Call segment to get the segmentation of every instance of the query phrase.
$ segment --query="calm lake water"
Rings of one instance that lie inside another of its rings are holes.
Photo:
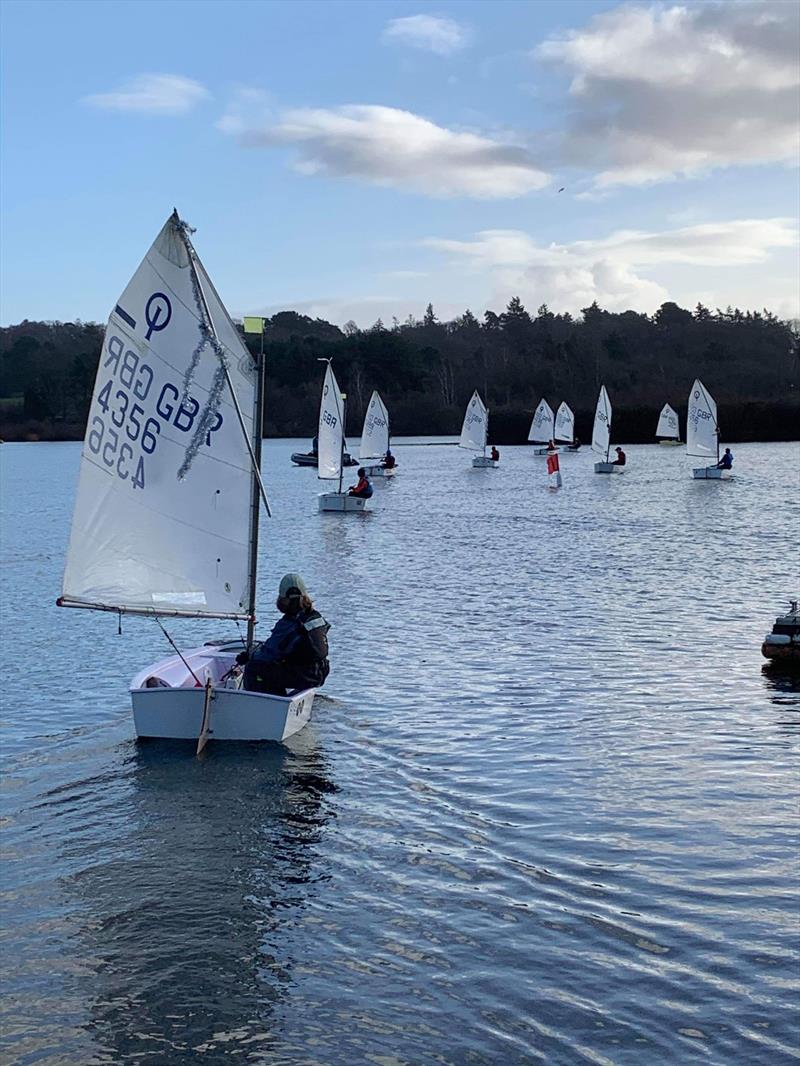
[[[102,615],[56,608],[80,453],[75,443],[2,446],[3,793],[5,991],[1,1015],[4,1062],[50,1064],[235,1062],[280,1064],[797,1063],[800,690],[761,668],[760,641],[798,583],[797,445],[735,445],[735,482],[692,483],[681,449],[631,446],[624,477],[596,477],[589,451],[562,457],[564,488],[548,491],[543,460],[524,448],[504,448],[500,470],[471,470],[469,455],[453,447],[396,447],[401,471],[393,483],[376,485],[372,515],[318,515],[316,471],[291,468],[288,453],[307,442],[266,442],[264,468],[276,516],[262,525],[262,631],[272,625],[277,581],[286,570],[300,570],[331,626],[332,672],[311,725],[285,746],[210,744],[203,759],[181,744],[134,742],[127,687],[133,673],[169,651],[154,621]],[[184,644],[228,633],[224,623],[172,622],[169,630]]]

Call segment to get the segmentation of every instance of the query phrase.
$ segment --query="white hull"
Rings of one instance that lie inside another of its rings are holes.
[[[365,473],[367,477],[394,477],[398,469],[394,468],[386,468],[380,465],[364,466]]]
[[[693,479],[704,480],[729,480],[732,476],[732,471],[727,469],[721,469],[714,466],[708,467],[694,468],[692,472]]]
[[[679,446],[683,444],[680,440],[674,439],[662,439],[658,441],[659,445],[664,446]]]
[[[140,672],[131,681],[131,694],[136,735],[140,737],[197,740],[203,726],[206,681],[210,679],[213,685],[209,711],[209,738],[214,740],[283,741],[298,731],[311,719],[315,689],[308,689],[286,698],[245,691],[238,687],[241,677],[224,681],[224,677],[235,664],[235,656],[243,647],[242,641],[232,641],[227,644],[203,646],[183,653],[200,686],[178,656],[163,660]],[[162,683],[156,687],[148,687],[145,682],[155,677]]]
[[[534,449],[534,455],[547,455],[556,454],[562,449],[558,448],[552,449],[545,447],[538,447]]]
[[[601,474],[611,474],[615,473],[620,474],[624,473],[625,467],[621,465],[608,462],[596,462],[594,465],[594,472]]]
[[[497,468],[499,465],[499,461],[486,456],[477,456],[473,458],[472,463],[473,468]]]
[[[363,497],[355,497],[345,493],[332,492],[319,494],[319,512],[362,512],[366,509],[367,499]]]

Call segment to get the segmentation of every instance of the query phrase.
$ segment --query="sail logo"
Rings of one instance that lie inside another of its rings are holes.
[[[172,318],[172,305],[165,293],[157,292],[151,295],[147,302],[145,310],[145,320],[148,327],[145,338],[148,342],[153,332],[159,332],[166,328]]]
[[[179,389],[169,381],[162,385],[155,403],[155,414],[148,414],[144,403],[155,394],[155,372],[134,349],[127,348],[120,337],[113,335],[108,340],[107,355],[102,367],[111,375],[98,392],[92,408],[85,447],[122,481],[128,481],[134,489],[145,489],[145,456],[155,453],[163,425],[170,425],[184,433],[192,432],[200,407],[199,402],[187,393],[182,399]],[[223,424],[223,415],[218,411],[206,435],[206,445],[211,446],[212,436]]]

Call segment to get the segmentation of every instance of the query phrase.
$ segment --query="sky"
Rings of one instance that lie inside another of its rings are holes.
[[[798,4],[781,0],[680,4],[481,0],[423,3],[258,0],[4,1],[2,7],[0,323],[26,319],[104,321],[173,206],[195,228],[194,245],[233,316],[291,309],[341,324],[421,317],[429,301],[441,319],[502,308],[515,295],[528,307],[575,313],[595,300],[605,309],[652,312],[668,299],[685,306],[767,308],[783,317],[800,318],[798,271]]]

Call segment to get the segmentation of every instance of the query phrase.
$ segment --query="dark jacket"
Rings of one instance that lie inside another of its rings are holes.
[[[280,664],[286,679],[286,687],[297,689],[322,685],[329,673],[328,648],[327,634],[330,626],[315,609],[292,616],[286,614],[279,619],[267,640],[257,646],[251,655],[245,669],[245,688],[251,688],[250,681],[255,681],[260,666],[266,667]]]

